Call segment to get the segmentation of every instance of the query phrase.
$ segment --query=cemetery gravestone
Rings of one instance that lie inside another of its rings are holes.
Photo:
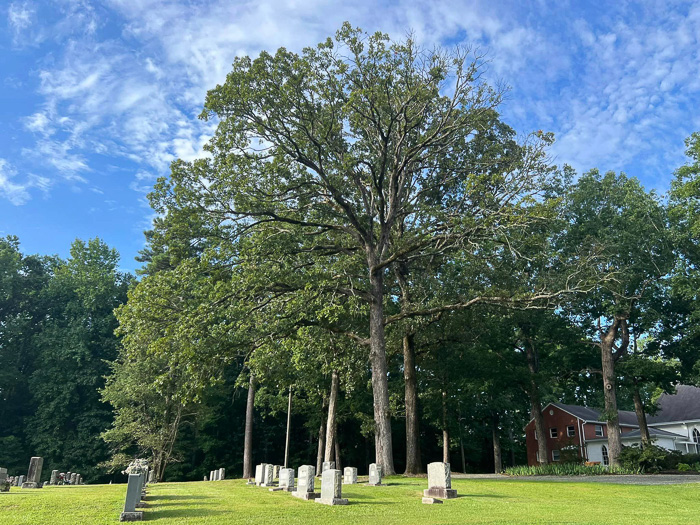
[[[263,482],[263,480],[264,464],[258,464],[257,466],[256,464],[255,479],[255,483],[257,486],[261,486]]]
[[[208,481],[208,476],[206,475],[204,475],[203,481],[206,481],[204,482]]]
[[[382,481],[382,471],[381,466],[375,463],[371,463],[369,467],[369,485],[376,486],[380,486]]]
[[[344,475],[343,484],[357,484],[357,468],[353,467],[344,467]]]
[[[136,511],[136,505],[140,502],[141,492],[141,476],[138,474],[129,474],[124,509],[120,516],[120,521],[139,521],[143,519],[143,511]]]
[[[52,485],[56,485],[58,481],[58,477],[59,471],[57,470],[52,470],[51,476],[50,479],[50,484]]]
[[[224,480],[225,478],[225,468],[221,468],[219,469],[218,478],[216,479],[220,480]]]
[[[262,486],[269,487],[273,487],[274,483],[273,477],[274,471],[273,465],[269,464],[265,464],[265,467],[263,475],[263,482]]]
[[[298,481],[296,491],[292,492],[292,496],[306,500],[319,498],[320,494],[314,492],[315,471],[315,467],[310,465],[304,465],[298,468]]]
[[[330,469],[323,472],[322,474],[321,497],[315,500],[318,503],[329,505],[348,505],[348,500],[342,498],[342,475],[340,470],[334,469]]]
[[[457,491],[451,488],[451,472],[449,463],[436,462],[428,464],[428,482],[429,488],[424,491],[424,498],[438,498],[449,499],[457,497]]]
[[[294,469],[290,468],[282,468],[279,473],[279,486],[281,490],[293,491],[295,483]]]
[[[335,469],[335,462],[333,461],[329,461],[327,462],[323,462],[322,467],[322,473],[330,469]]]
[[[75,485],[76,484],[77,474],[78,473],[71,473],[70,481],[71,485]]]
[[[7,469],[5,468],[0,468],[0,492],[8,492],[10,489],[10,482],[8,479],[7,473]]]
[[[40,480],[43,466],[43,457],[31,457],[30,463],[27,477],[25,482],[21,484],[22,489],[33,488],[41,488],[41,484]]]
[[[274,465],[273,478],[274,479],[279,479],[279,473],[281,468],[282,467],[278,465]]]
[[[17,486],[21,487],[24,483],[25,481],[25,477],[24,475],[20,475],[18,478],[16,486]]]
[[[149,470],[148,477],[148,483],[155,483],[155,471],[153,470]]]

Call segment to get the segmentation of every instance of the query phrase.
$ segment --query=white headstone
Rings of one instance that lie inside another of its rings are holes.
[[[357,468],[353,467],[344,467],[344,475],[343,484],[357,484]]]
[[[342,499],[342,475],[340,470],[334,469],[328,469],[322,473],[321,497],[315,500],[318,503],[329,505],[346,505],[349,501],[346,499]]]
[[[382,479],[382,471],[381,466],[375,463],[369,464],[369,485],[377,486],[381,485]]]

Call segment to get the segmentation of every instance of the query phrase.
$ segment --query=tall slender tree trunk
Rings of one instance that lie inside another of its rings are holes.
[[[406,474],[418,474],[423,472],[420,450],[417,384],[417,380],[415,364],[415,338],[414,334],[405,334],[403,338],[404,370],[405,392],[406,428]]]
[[[508,434],[510,446],[510,465],[511,467],[515,466],[515,440],[512,425],[509,425],[508,430]]]
[[[406,327],[403,339],[403,361],[405,392],[406,429],[406,463],[405,474],[418,474],[423,472],[420,450],[420,441],[418,407],[417,378],[415,360],[415,335],[410,327]],[[408,279],[409,270],[407,262],[403,261],[397,265],[397,278],[401,291],[401,307],[403,312],[410,307],[410,293]]]
[[[458,406],[458,428],[460,444],[460,448],[462,468],[462,473],[466,473],[466,469],[465,452],[463,439],[462,424],[461,406]]]
[[[284,467],[287,468],[289,459],[290,440],[291,422],[292,393],[292,389],[291,385],[289,389],[288,406],[287,423],[285,448]]]
[[[502,470],[502,454],[498,424],[499,419],[497,414],[493,413],[491,420],[492,437],[493,447],[494,472],[499,474]]]
[[[538,356],[533,342],[529,340],[525,342],[526,357],[530,374],[529,385],[527,392],[530,403],[531,416],[534,420],[535,426],[535,432],[538,450],[539,464],[545,464],[549,463],[549,459],[547,447],[545,426],[544,421],[539,393],[539,389],[536,378],[539,369]]]
[[[442,393],[442,416],[443,438],[443,463],[450,463],[449,444],[449,433],[447,423],[447,406],[446,399],[447,395],[444,390]]]
[[[633,394],[635,410],[640,431],[642,448],[648,446],[651,442],[644,406],[641,397],[639,387],[635,379],[634,384]]]
[[[339,378],[338,374],[335,370],[332,372],[331,387],[329,399],[328,415],[326,428],[325,445],[324,461],[332,461],[334,453],[334,447],[336,439],[336,424],[337,402],[339,387]]]
[[[324,459],[326,431],[327,417],[326,406],[327,408],[327,399],[324,395],[322,406],[322,418],[319,431],[318,448],[317,453],[316,470],[317,474],[322,472],[322,464]]]
[[[253,460],[252,448],[253,446],[253,432],[254,410],[255,388],[254,376],[251,371],[250,376],[246,407],[244,439],[243,475],[243,478],[248,479],[254,477]]]
[[[602,336],[600,341],[602,372],[603,378],[604,392],[605,412],[607,417],[608,449],[609,457],[611,466],[618,466],[621,447],[619,416],[616,397],[616,379],[615,367],[614,344],[620,328],[626,329],[626,319],[621,317],[615,316],[613,322]]]
[[[370,362],[372,370],[372,385],[374,404],[375,436],[375,452],[376,462],[382,467],[384,475],[394,475],[395,471],[393,459],[393,450],[390,413],[388,381],[388,370],[386,356],[386,350],[383,303],[384,291],[384,278],[383,269],[375,270],[376,260],[370,260],[370,292],[371,296],[370,309]]]
[[[340,450],[339,439],[338,441],[337,436],[336,434],[334,450],[335,448],[335,461],[336,465],[335,468],[342,471],[342,467]]]

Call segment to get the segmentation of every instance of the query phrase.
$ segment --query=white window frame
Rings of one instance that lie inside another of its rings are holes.
[[[598,437],[604,437],[603,425],[595,425],[595,436]]]
[[[694,427],[692,433],[692,440],[694,443],[699,444],[700,442],[700,430],[696,427]]]
[[[558,438],[558,431],[557,427],[550,427],[550,438]]]
[[[560,460],[560,451],[555,449],[553,449],[552,452],[552,461],[557,462],[561,461]],[[555,454],[556,452],[556,456],[555,458]]]
[[[576,433],[576,430],[574,425],[570,425],[568,426],[567,427],[567,437],[575,437]]]
[[[610,462],[609,457],[609,453],[606,445],[602,445],[602,450],[601,448],[603,463],[603,465],[608,466],[609,466]]]

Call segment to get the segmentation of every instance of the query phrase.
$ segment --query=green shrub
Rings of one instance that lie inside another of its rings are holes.
[[[677,470],[682,472],[686,472],[691,470],[691,468],[689,464],[683,463],[679,463],[677,466]]]
[[[641,449],[637,444],[627,447],[623,447],[619,458],[621,466],[628,469],[635,469],[650,473],[657,473],[663,470],[670,470],[675,469],[680,461],[681,456],[679,451],[668,451],[656,445],[649,445]]]
[[[637,474],[641,472],[640,468],[612,467],[607,467],[600,465],[587,466],[579,463],[550,463],[550,464],[534,466],[517,466],[504,469],[505,473],[510,476],[542,476],[546,475],[565,476],[594,475],[623,474]]]

